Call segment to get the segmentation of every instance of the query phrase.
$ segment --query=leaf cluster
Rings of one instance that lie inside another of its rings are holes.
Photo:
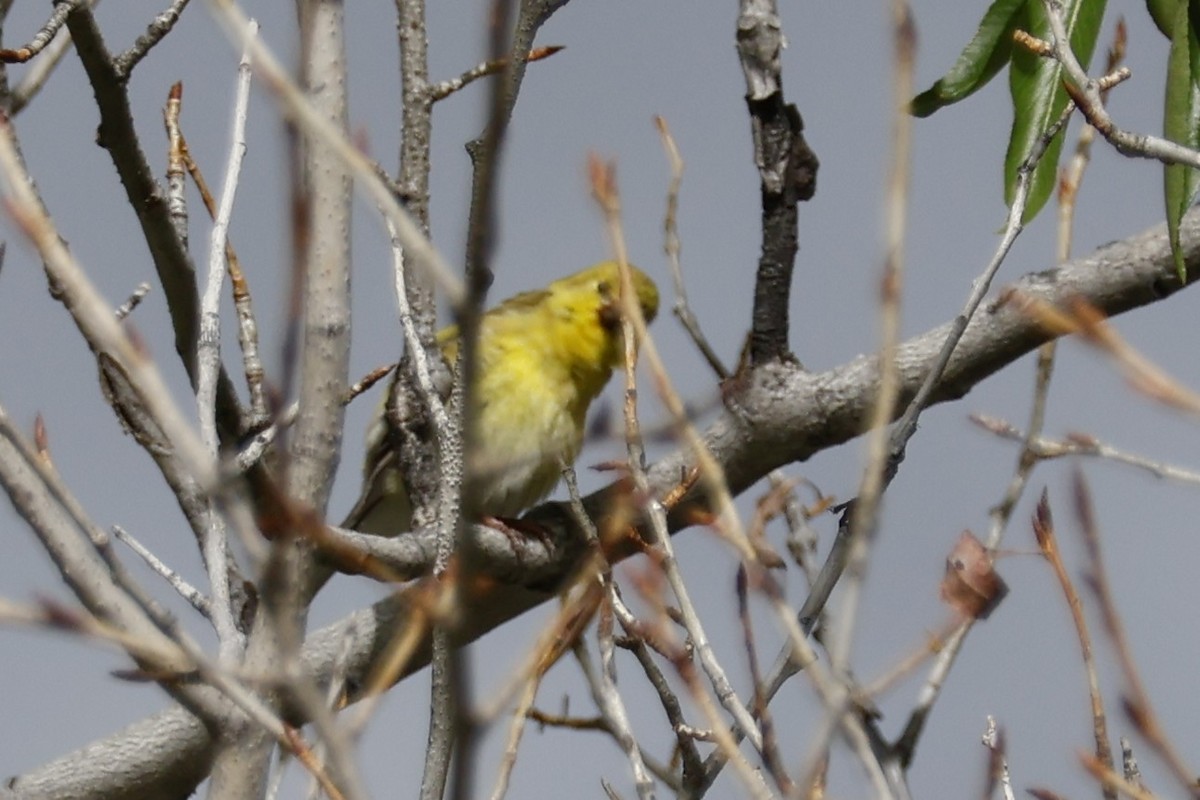
[[[1008,66],[1013,121],[1004,162],[1004,187],[1006,203],[1012,204],[1020,168],[1045,137],[1051,137],[1044,157],[1034,167],[1029,198],[1022,222],[1028,222],[1043,208],[1057,185],[1058,166],[1066,129],[1058,124],[1080,86],[1076,86],[1048,44],[1045,51],[1036,51],[1018,40],[1048,43],[1054,40],[1045,0],[994,0],[983,16],[974,35],[949,71],[911,101],[911,113],[924,118],[943,108],[969,98]],[[1194,149],[1200,144],[1200,4],[1192,0],[1146,0],[1147,12],[1159,31],[1171,41],[1164,86],[1163,135],[1168,141]],[[1093,54],[1106,10],[1105,0],[1053,0],[1053,7],[1061,15],[1074,56],[1086,70]],[[1179,223],[1200,186],[1197,170],[1182,163],[1165,163],[1163,181],[1165,212],[1177,270],[1183,277],[1183,255],[1179,243]]]

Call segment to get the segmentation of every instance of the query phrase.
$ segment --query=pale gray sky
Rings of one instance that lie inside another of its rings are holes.
[[[736,4],[659,0],[573,1],[544,28],[539,43],[566,45],[566,51],[529,69],[510,134],[504,167],[494,301],[606,257],[609,249],[585,179],[585,157],[592,151],[617,161],[630,254],[669,291],[660,233],[668,173],[651,116],[668,119],[687,165],[678,214],[684,265],[695,310],[722,356],[732,361],[747,327],[759,238],[758,187],[733,36]],[[803,113],[808,141],[821,159],[817,197],[802,208],[792,310],[794,351],[810,369],[830,368],[876,346],[883,187],[890,136],[890,55],[886,6],[785,2],[785,92]],[[998,564],[1012,591],[990,620],[975,629],[930,722],[910,777],[917,797],[966,796],[981,787],[986,759],[978,740],[988,713],[1005,725],[1014,783],[1081,795],[1088,789],[1074,754],[1090,747],[1090,720],[1078,654],[1065,605],[1041,559],[1015,554]],[[92,358],[59,306],[48,295],[38,261],[5,219],[9,250],[0,279],[0,405],[27,426],[44,414],[56,463],[99,525],[122,524],[196,583],[203,582],[196,549],[155,469],[120,428],[98,394]],[[929,411],[886,502],[857,644],[858,677],[870,680],[923,641],[949,614],[936,595],[944,558],[963,528],[985,529],[987,510],[1003,493],[1016,451],[970,426],[968,412],[989,412],[1025,425],[1033,367],[1028,357],[956,403]],[[1171,735],[1183,746],[1200,738],[1195,688],[1200,641],[1185,609],[1195,608],[1197,493],[1113,465],[1087,464],[1114,585],[1151,694]],[[975,99],[916,123],[903,332],[914,335],[953,317],[991,254],[1004,218],[1000,168],[1009,121],[1003,75]],[[44,93],[16,122],[31,168],[65,238],[115,306],[154,272],[107,155],[93,143],[97,114],[77,59],[70,54]],[[1,776],[20,772],[164,707],[162,691],[108,678],[126,659],[62,636],[0,628]],[[160,110],[172,81],[184,80],[184,125],[194,154],[216,184],[225,159],[236,55],[199,1],[133,76],[131,88],[143,143],[162,170],[165,149]],[[1099,355],[1068,342],[1051,393],[1048,433],[1084,430],[1119,446],[1183,465],[1195,462],[1197,427],[1137,396]],[[249,146],[232,235],[255,291],[269,367],[276,366],[288,245],[282,128],[268,95],[254,93]],[[352,126],[386,168],[395,169],[399,118],[394,13],[390,3],[348,3]],[[602,796],[599,777],[632,795],[627,766],[613,742],[596,734],[528,731],[510,797]],[[1139,231],[1162,219],[1159,166],[1127,160],[1099,144],[1081,197],[1076,253]],[[436,106],[432,236],[453,264],[462,259],[470,166],[461,145],[480,129],[483,90],[479,84]],[[370,208],[361,202],[355,232],[354,377],[395,358],[399,345],[385,235]],[[425,736],[428,677],[422,674],[392,692],[362,749],[363,770],[376,796],[415,797]],[[732,590],[737,558],[707,531],[681,533],[676,546],[713,630],[739,687],[747,686]],[[1111,110],[1126,128],[1158,132],[1166,45],[1136,1],[1110,2],[1102,48],[1119,12],[1128,17],[1132,80],[1112,94]],[[1191,343],[1198,299],[1189,292],[1117,321],[1120,332],[1189,385],[1200,385]],[[43,553],[7,503],[0,503],[0,597],[70,599]],[[914,2],[919,41],[917,86],[923,89],[950,66],[984,11],[985,3]],[[435,79],[453,76],[482,59],[484,2],[430,3],[431,70]],[[1081,565],[1069,495],[1072,464],[1041,466],[1016,516],[1005,547],[1028,554],[1035,546],[1027,523],[1037,491],[1048,485],[1071,565]],[[472,649],[480,693],[486,695],[534,638],[544,611],[503,628]],[[700,404],[714,396],[714,382],[668,312],[653,327],[682,393]],[[843,499],[854,494],[863,448],[856,442],[788,469]],[[814,705],[802,680],[785,690],[775,711],[793,768],[806,755]],[[188,392],[168,335],[162,294],[154,291],[134,319],[186,405]],[[1053,264],[1053,208],[1023,234],[998,282]],[[351,407],[346,451],[330,514],[339,519],[356,495],[368,399]],[[630,661],[621,663],[623,688],[637,699],[634,724],[660,758],[669,752],[665,722]],[[382,595],[367,579],[342,577],[326,587],[311,617],[316,627]],[[159,5],[109,1],[96,11],[112,49],[127,47]],[[590,715],[592,701],[566,661],[547,675],[538,705]],[[255,7],[268,42],[291,55],[293,4],[276,0]],[[910,679],[879,701],[888,735],[898,734],[919,685]],[[26,39],[41,23],[45,4],[18,3],[6,27],[6,47]],[[1100,644],[1113,736],[1132,734],[1118,710],[1118,672]],[[842,753],[830,796],[865,796],[859,771]],[[479,792],[492,785],[503,725],[480,749]],[[198,264],[207,257],[207,226],[196,216],[191,245]],[[764,661],[774,656],[773,626],[764,614],[759,629]],[[585,450],[581,466],[616,454],[616,444]],[[1163,774],[1143,749],[1143,768],[1164,787]],[[204,635],[203,625],[179,607],[190,629]],[[826,542],[835,525],[829,517],[817,522]],[[170,592],[138,570],[161,597]]]

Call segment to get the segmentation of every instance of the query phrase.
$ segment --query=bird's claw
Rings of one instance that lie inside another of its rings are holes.
[[[492,516],[483,516],[481,523],[504,534],[509,541],[516,556],[520,560],[524,542],[531,538],[535,539],[543,545],[547,550],[551,549],[554,543],[554,538],[551,532],[541,524],[529,520],[512,518],[503,518]]]

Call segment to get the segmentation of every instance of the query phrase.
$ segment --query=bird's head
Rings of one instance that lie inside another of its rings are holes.
[[[621,321],[621,306],[620,299],[621,279],[618,263],[614,261],[605,261],[554,282],[548,288],[550,295],[560,300],[565,307],[569,306],[574,313],[595,313],[600,326],[609,332],[619,330]],[[659,296],[655,283],[639,268],[629,264],[629,270],[634,294],[647,323],[653,320],[658,310]]]

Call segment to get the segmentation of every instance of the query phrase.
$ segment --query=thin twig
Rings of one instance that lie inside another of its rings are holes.
[[[175,235],[186,249],[189,239],[184,158],[184,145],[179,122],[182,109],[182,98],[183,86],[182,82],[175,82],[170,89],[164,111],[164,121],[168,142],[166,178],[167,176],[167,197],[168,215],[172,223]]]
[[[1018,170],[1016,188],[1001,241],[982,275],[976,279],[965,306],[953,321],[938,353],[902,416],[893,426],[889,439],[887,467],[884,472],[884,489],[890,482],[903,459],[907,443],[915,432],[918,419],[930,401],[968,324],[986,295],[992,280],[1023,228],[1022,218],[1029,191],[1032,172],[1054,136],[1070,117],[1065,113],[1039,142]],[[850,557],[850,514],[844,513],[836,539],[799,613],[800,622],[806,631],[811,631],[846,567]],[[968,624],[950,638],[947,647],[940,655],[912,714],[900,741],[914,743],[965,636]],[[789,656],[791,648],[786,646],[767,677],[768,694],[772,694],[803,666],[792,662]]]
[[[1052,341],[1042,345],[1039,350],[1028,431],[1023,440],[1016,467],[1001,501],[991,509],[987,546],[993,550],[997,548],[1019,499],[1023,493],[1039,456],[1034,445],[1041,437],[1056,351],[1056,343]],[[940,653],[897,745],[903,758],[910,759],[924,723],[973,621],[968,619]],[[1060,188],[1060,207],[1057,256],[1060,264],[1069,260],[1077,197],[1089,159],[1092,128],[1086,125],[1076,146],[1076,154]],[[1074,103],[1069,101],[1061,117],[1042,138],[1017,172],[1017,186],[1004,238],[1020,234],[1020,222],[1029,185],[1029,177],[1053,136],[1057,134],[1073,111]],[[1115,42],[1109,53],[1108,72],[1114,76],[1106,81],[1104,92],[1121,81],[1114,72],[1123,56],[1123,27],[1119,25]],[[986,273],[985,283],[990,283],[995,268]],[[1019,206],[1020,212],[1014,217],[1014,210]],[[994,260],[996,267],[1003,258]]]
[[[248,18],[232,0],[210,0],[210,5],[233,39],[239,46],[248,48],[255,69],[261,76],[266,86],[280,101],[288,115],[310,136],[320,141],[341,166],[349,170],[374,204],[383,210],[385,219],[395,227],[393,233],[401,239],[407,256],[442,289],[450,306],[461,313],[466,294],[462,284],[408,213],[400,206],[391,188],[381,180],[375,167],[344,134],[316,111],[273,54],[260,39],[249,40],[245,33]]]
[[[21,625],[67,632],[80,637],[94,640],[151,663],[156,662],[165,664],[176,663],[181,659],[178,649],[132,633],[101,619],[82,609],[69,607],[61,603],[47,599],[42,600],[36,605],[21,604],[0,597],[0,622],[11,625]]]
[[[994,717],[988,715],[986,728],[982,738],[982,743],[989,751],[991,761],[988,778],[989,787],[981,796],[987,800],[993,797],[993,790],[995,783],[999,783],[1005,800],[1015,800],[1015,795],[1012,787],[1011,778],[1007,761],[1004,736],[996,724]]]
[[[297,701],[313,718],[315,730],[320,739],[314,754],[318,761],[326,761],[335,767],[335,775],[343,776],[350,770],[357,771],[353,759],[354,740],[346,729],[337,723],[334,713],[339,709],[345,690],[346,672],[356,626],[350,625],[345,632],[330,671],[329,682],[322,695],[316,691],[317,687],[311,684],[300,684],[303,694]],[[360,798],[364,797],[358,787],[362,780],[356,776],[352,782],[347,782],[347,794]],[[321,780],[312,777],[309,796],[316,800],[323,789]],[[291,690],[295,702],[297,682],[293,682]]]
[[[8,49],[0,48],[0,62],[7,63],[25,63],[43,51],[43,49],[53,41],[58,31],[64,24],[69,13],[77,7],[84,4],[85,0],[58,0],[52,4],[52,12],[47,21],[28,43],[15,49]]]
[[[780,588],[766,570],[759,571],[759,589],[769,602],[778,622],[787,635],[787,648],[781,658],[808,667],[806,674],[825,708],[832,708],[844,704],[848,695],[858,695],[850,683],[834,681],[818,661],[794,612]],[[718,775],[732,752],[740,776],[744,761],[739,751],[729,748],[726,737],[733,737],[735,744],[743,739],[742,729],[736,724],[727,732],[717,727],[720,723],[709,709],[708,694],[701,693],[688,662],[681,664],[673,659],[692,694],[711,721],[710,738],[722,745],[709,756],[704,765],[704,776],[695,791],[702,795]],[[876,752],[882,752],[882,742],[877,733],[869,731],[863,720],[856,714],[846,714],[840,720],[849,741],[870,775],[874,787],[881,798],[893,795]],[[762,703],[769,703],[783,683],[763,686],[761,690]],[[819,761],[813,761],[808,780],[800,780],[799,786],[813,786]],[[766,790],[757,783],[744,779],[751,789]]]
[[[1016,186],[1000,243],[984,271],[974,282],[965,306],[955,318],[941,350],[904,414],[893,427],[889,448],[889,459],[897,465],[903,457],[904,447],[915,431],[918,419],[928,404],[968,324],[986,295],[1000,266],[1007,257],[1016,239],[1024,229],[1023,217],[1031,185],[1031,178],[1034,170],[1046,152],[1051,142],[1069,119],[1075,108],[1069,103],[1062,115],[1044,134],[1017,170]]]
[[[32,526],[63,573],[71,577],[71,586],[92,613],[102,613],[104,623],[116,625],[129,635],[127,651],[145,672],[161,682],[162,686],[198,713],[209,715],[211,724],[229,724],[227,708],[218,710],[207,695],[195,693],[192,683],[178,681],[179,675],[195,672],[201,681],[212,686],[283,745],[301,753],[305,746],[262,699],[231,674],[209,660],[201,648],[168,613],[151,600],[128,577],[105,544],[107,537],[84,516],[78,503],[13,428],[5,412],[0,408],[0,479],[26,519],[39,522]],[[0,166],[10,168],[5,137],[0,136]],[[312,772],[324,774],[323,768],[310,759],[305,762]],[[32,472],[39,484],[36,491],[29,483]]]
[[[656,536],[650,542],[662,549],[664,570],[680,604],[685,626],[695,639],[698,654],[719,699],[735,721],[734,732],[724,730],[709,708],[707,695],[689,682],[693,696],[714,722],[714,729],[720,746],[707,765],[706,781],[710,783],[727,758],[733,757],[741,776],[745,762],[736,748],[736,742],[747,735],[761,753],[761,733],[736,694],[711,650],[697,615],[689,614],[686,587],[677,572],[673,581],[670,565],[673,559],[660,504],[651,503],[647,509],[650,529]],[[701,475],[709,485],[709,503],[725,509],[716,525],[732,539],[749,564],[758,565],[758,556],[743,528],[722,473],[687,418],[681,401],[671,385],[664,365],[648,332],[630,287],[622,285],[624,319],[633,329],[625,329],[627,386],[632,373],[630,342],[635,334],[654,378],[656,388],[700,464]],[[605,212],[619,263],[624,261],[624,242],[619,217],[619,203],[612,171],[593,159],[591,171],[593,191]],[[789,635],[788,656],[795,652],[798,663],[811,663],[813,656],[785,603],[777,596],[776,608],[783,610]],[[865,757],[872,751],[862,726],[847,719],[847,729],[858,752]],[[848,692],[836,693],[818,670],[812,676],[828,706],[837,705]],[[747,787],[757,794],[766,790],[757,777],[742,775]],[[633,449],[629,460],[635,486],[639,485],[638,451]],[[882,772],[874,770],[874,785],[890,797]],[[870,770],[873,761],[864,761]],[[629,279],[623,274],[623,285]]]
[[[895,357],[898,348],[910,179],[912,117],[907,110],[907,99],[913,96],[916,40],[915,25],[906,1],[897,0],[891,4],[893,15],[893,103],[891,146],[885,205],[885,257],[879,283],[881,339],[878,358],[879,368],[878,388],[869,425],[867,462],[851,517],[849,552],[838,626],[826,634],[833,670],[848,670],[854,631],[859,621],[858,613],[868,562],[878,525],[878,504],[891,479],[889,465],[890,445],[887,424],[893,417],[900,393],[899,369]]]
[[[1096,759],[1111,770],[1114,765],[1107,727],[1107,718],[1094,657],[1092,643],[1081,601],[1065,565],[1059,548],[1047,494],[1044,489],[1033,520],[1033,529],[1041,552],[1052,568],[1066,599],[1079,642],[1091,706]],[[1116,792],[1105,786],[1105,797],[1109,800],[1116,800]]]
[[[492,800],[501,800],[507,792],[512,771],[515,766],[519,745],[541,682],[542,672],[537,672],[526,681],[513,710],[504,752],[502,756],[495,783],[490,796]]]
[[[1145,788],[1142,782],[1142,777],[1139,765],[1134,754],[1131,742],[1125,737],[1120,737],[1120,744],[1122,755],[1122,770],[1125,780],[1130,783],[1139,788]]]
[[[369,390],[377,383],[397,368],[397,363],[391,363],[374,368],[348,388],[343,403],[347,405],[363,393]]]
[[[609,731],[624,753],[634,777],[635,788],[640,799],[649,800],[655,797],[654,784],[645,766],[637,740],[632,731],[624,703],[616,687],[615,672],[611,672],[611,652],[606,656],[602,650],[599,670],[593,664],[584,643],[581,639],[576,641],[573,651],[590,688],[592,697],[601,713],[605,727]],[[611,646],[611,631],[608,637]]]
[[[136,309],[149,293],[153,287],[147,282],[142,282],[136,288],[125,302],[115,310],[114,315],[118,320],[124,320]]]
[[[449,440],[452,429],[450,416],[434,378],[429,356],[422,345],[421,338],[409,301],[409,293],[406,276],[406,247],[394,226],[389,220],[388,224],[393,260],[393,281],[398,313],[412,370],[422,399],[431,417],[437,441],[442,442]],[[384,418],[381,423],[388,424]]]
[[[264,384],[265,373],[260,354],[257,321],[249,286],[231,238],[226,233],[225,242],[225,262],[230,281],[239,341],[250,404],[250,424],[254,427],[270,417]],[[186,137],[180,129],[178,133],[178,155],[182,165],[191,177],[210,217],[215,221],[218,212],[217,204],[210,191],[201,169],[190,153]]]
[[[1173,772],[1180,786],[1194,797],[1200,797],[1200,786],[1196,781],[1196,773],[1184,761],[1182,755],[1163,729],[1141,677],[1135,661],[1132,646],[1126,635],[1102,556],[1099,530],[1088,486],[1081,470],[1076,470],[1074,477],[1075,505],[1089,560],[1087,580],[1100,605],[1105,628],[1126,682],[1128,695],[1124,699],[1125,711],[1137,729]],[[1110,762],[1098,765],[1115,775]]]
[[[971,630],[973,620],[969,619],[962,622],[946,640],[945,645],[934,662],[915,700],[913,709],[900,736],[896,739],[895,748],[902,759],[910,761],[933,706],[939,697],[967,634]]]
[[[1084,433],[1071,433],[1061,440],[1039,435],[1032,438],[1006,421],[981,414],[971,414],[970,419],[984,429],[1005,439],[1027,443],[1030,452],[1039,460],[1047,460],[1065,457],[1097,457],[1141,469],[1156,478],[1174,480],[1184,483],[1200,485],[1200,472],[1124,451]]]
[[[628,325],[624,338],[626,349],[626,378],[628,399],[633,367],[629,360],[634,351],[642,355],[651,373],[656,391],[674,421],[677,433],[691,450],[695,458],[708,494],[709,507],[716,511],[715,528],[737,549],[743,559],[752,562],[759,556],[750,543],[719,464],[715,460],[688,417],[686,407],[672,383],[654,341],[650,336],[627,271],[623,267],[621,294],[623,325]],[[619,264],[628,266],[614,168],[593,157],[588,164],[593,194],[604,213],[609,235]],[[633,440],[629,466],[637,486],[640,469],[644,474],[644,462],[636,453],[641,452],[641,443]]]
[[[189,0],[173,0],[170,6],[154,18],[143,33],[128,50],[114,58],[114,67],[120,79],[127,81],[134,68],[151,50],[159,42],[173,29]]]
[[[27,107],[42,89],[71,47],[72,41],[69,32],[60,27],[48,46],[44,49],[43,54],[27,68],[19,83],[10,91],[8,99],[8,113],[14,117]],[[89,0],[88,5],[93,8],[100,0]]]
[[[682,182],[684,163],[665,118],[656,115],[653,120],[661,138],[671,172],[671,177],[667,193],[664,221],[664,250],[672,277],[676,299],[672,310],[720,382],[730,378],[730,373],[705,336],[689,302],[680,259],[681,245],[677,224],[678,200]],[[798,523],[799,517],[790,503],[786,510],[791,529],[796,532],[803,526]],[[780,470],[774,470],[768,477],[773,487],[778,487],[789,480]]]
[[[680,259],[681,247],[677,223],[678,199],[683,175],[684,163],[665,119],[655,115],[654,121],[661,138],[671,172],[671,177],[667,193],[664,221],[664,250],[672,277],[676,298],[672,311],[680,321],[695,345],[719,379],[724,380],[729,377],[729,372],[704,335],[688,300]]]
[[[1053,58],[1062,66],[1068,77],[1063,86],[1091,125],[1122,154],[1157,160],[1165,164],[1174,163],[1200,168],[1200,152],[1157,136],[1131,133],[1118,127],[1107,111],[1102,93],[1132,75],[1126,66],[1100,80],[1091,79],[1073,52],[1062,15],[1061,5],[1051,0],[1043,0],[1052,33]]]
[[[296,420],[299,413],[299,403],[292,403],[281,412],[273,424],[255,434],[237,453],[230,462],[230,472],[235,475],[244,474],[260,461],[265,452],[274,442],[280,431],[289,428]]]
[[[436,102],[442,100],[480,78],[502,72],[508,67],[509,59],[503,58],[484,62],[454,78],[428,86],[428,94],[430,102]],[[549,57],[562,50],[565,46],[545,46],[530,50],[526,58],[526,63],[535,62]]]
[[[1036,368],[1036,376],[1029,421],[1029,433],[1022,439],[1022,446],[1013,475],[1000,502],[989,511],[989,534],[987,540],[988,547],[994,550],[999,546],[1003,533],[1007,528],[1013,512],[1026,487],[1038,459],[1033,444],[1043,429],[1050,382],[1052,377],[1056,348],[1053,342],[1040,346]]]
[[[220,359],[220,300],[225,268],[225,247],[246,144],[245,138],[251,74],[248,54],[244,53],[239,66],[233,120],[232,142],[217,215],[210,238],[209,267],[201,303],[197,360],[198,374],[196,393],[200,432],[210,455],[215,461],[219,456],[220,443],[216,421],[216,388]],[[212,620],[217,633],[222,663],[233,663],[245,646],[245,639],[234,619],[230,596],[228,560],[230,556],[227,527],[214,501],[209,500],[209,522],[201,547],[212,587]],[[252,39],[257,35],[258,23],[251,19],[247,33]]]
[[[701,467],[701,474],[712,490],[711,501],[722,508],[717,528],[727,533],[744,558],[751,563],[757,562],[757,554],[749,542],[717,465],[688,421],[680,398],[673,388],[653,340],[649,336],[627,269],[621,269],[622,322],[624,327],[626,391],[625,419],[629,466],[636,487],[644,494],[648,489],[636,410],[636,377],[634,366],[639,349],[646,359],[655,380],[655,387],[674,418],[678,429],[693,448]],[[660,504],[651,502],[649,510],[655,536],[651,543],[663,550],[662,566],[678,602],[685,626],[692,637],[702,664],[720,701],[757,750],[761,750],[761,735],[748,710],[737,696],[713,650],[674,557]],[[593,159],[591,166],[593,192],[602,207],[619,264],[628,265],[619,210],[619,199],[612,171]]]
[[[1079,757],[1082,766],[1108,790],[1118,791],[1136,800],[1159,800],[1159,796],[1139,785],[1124,778],[1109,766],[1104,764],[1091,755],[1081,753]],[[1193,796],[1196,796],[1194,777],[1188,786],[1192,791]]]
[[[382,651],[358,693],[360,702],[356,712],[347,722],[347,733],[352,737],[358,737],[379,707],[386,694],[385,690],[395,683],[398,676],[402,674],[422,643],[433,623],[432,618],[435,612],[436,596],[427,588],[418,595],[410,595],[413,612],[407,616],[407,623],[390,632],[389,640],[382,644]]]
[[[1059,183],[1058,252],[1060,261],[1066,261],[1069,257],[1076,214],[1076,202],[1083,179],[1091,159],[1091,149],[1097,131],[1091,124],[1085,124],[1080,131],[1074,153],[1063,172]],[[1113,74],[1119,67],[1124,58],[1126,46],[1126,29],[1123,17],[1118,19],[1112,43],[1108,49],[1105,75]],[[1101,101],[1106,101],[1110,86],[1101,90]]]
[[[760,723],[763,743],[762,752],[764,765],[780,791],[786,795],[795,794],[796,787],[783,762],[773,720],[765,698],[762,693],[761,671],[749,606],[748,584],[750,580],[746,566],[739,565],[736,590],[739,622],[742,630],[747,661],[754,693],[754,712]],[[756,571],[763,572],[763,567],[755,567]]]
[[[129,100],[128,85],[117,78],[108,49],[90,6],[76,6],[68,16],[67,25],[96,99],[100,117],[98,143],[107,151],[124,187],[130,209],[135,213],[152,257],[171,319],[175,348],[194,388],[196,379],[196,340],[198,336],[199,295],[195,279],[196,271],[189,252],[176,235],[153,170],[141,146]],[[222,367],[218,382],[218,410],[222,434],[227,443],[234,441],[246,431],[244,414],[232,382]],[[156,458],[165,475],[164,459]]]
[[[922,641],[910,649],[908,653],[891,662],[884,673],[861,686],[858,691],[859,696],[870,699],[881,697],[895,685],[907,677],[920,666],[940,652],[947,640],[959,626],[959,620],[955,617],[940,628],[923,634]]]
[[[1116,362],[1127,381],[1132,387],[1155,401],[1195,417],[1200,417],[1200,393],[1187,388],[1162,368],[1143,355],[1125,340],[1105,318],[1100,311],[1078,298],[1071,298],[1068,308],[1060,308],[1014,290],[1006,298],[1014,307],[1028,314],[1044,327],[1056,335],[1077,334],[1087,343],[1106,353]]]
[[[137,554],[149,567],[163,578],[198,612],[206,618],[211,619],[211,605],[209,599],[189,583],[176,571],[167,565],[123,528],[115,524],[112,528],[113,535]]]
[[[682,764],[682,777],[680,788],[694,788],[703,773],[703,764],[693,737],[686,733],[687,726],[682,706],[679,699],[651,654],[646,640],[644,627],[619,596],[613,598],[613,612],[629,640],[621,645],[631,651],[637,659],[647,678],[659,697],[661,705],[676,736],[676,743]]]
[[[563,595],[563,599],[557,612],[544,627],[533,646],[526,649],[523,663],[513,671],[508,680],[495,694],[494,699],[480,705],[476,715],[481,724],[488,724],[506,708],[513,697],[524,691],[531,679],[547,670],[565,654],[573,641],[581,636],[598,608],[602,595],[596,575],[600,567],[599,560],[594,558],[591,563],[585,563],[573,584]]]
[[[32,182],[16,152],[12,126],[6,119],[0,122],[0,170],[5,175],[11,212],[22,231],[38,250],[50,279],[59,290],[59,295],[93,350],[106,354],[128,379],[130,385],[152,415],[180,459],[201,486],[210,487],[216,485],[217,471],[211,456],[176,404],[160,373],[138,344],[115,318],[110,307],[69,252],[33,190]]]
[[[907,442],[915,432],[918,419],[930,400],[934,388],[940,380],[959,341],[990,287],[991,282],[1023,228],[1023,217],[1031,186],[1032,173],[1053,139],[1069,119],[1074,107],[1069,102],[1062,115],[1043,135],[1017,170],[1016,185],[1000,243],[983,273],[975,282],[965,307],[955,319],[938,355],[901,419],[894,425],[889,445],[889,467],[896,470],[903,458]],[[967,619],[948,640],[946,646],[939,654],[916,700],[905,727],[895,745],[902,763],[911,758],[933,705],[936,701],[973,621]],[[1002,508],[1014,505],[1027,480],[1032,464],[1023,467],[1019,465],[1006,493],[1006,499],[993,518],[988,544],[995,548],[1010,512]],[[1036,390],[1030,429],[1040,428],[1046,393],[1045,388]],[[1050,362],[1044,358],[1039,361],[1039,386],[1048,386]],[[828,561],[822,575],[831,567]]]
[[[619,593],[607,563],[602,561],[594,579],[599,581],[603,594],[599,607],[600,619],[596,629],[601,662],[599,671],[592,669],[583,639],[576,640],[573,650],[586,678],[594,700],[601,712],[607,729],[625,754],[630,766],[639,798],[646,800],[654,797],[654,784],[646,770],[636,738],[633,734],[624,702],[616,686],[615,649],[613,634],[613,606],[619,599]],[[584,531],[594,552],[600,553],[600,536],[584,508],[580,497],[574,468],[564,461],[561,465],[564,478],[568,488],[572,510]]]

